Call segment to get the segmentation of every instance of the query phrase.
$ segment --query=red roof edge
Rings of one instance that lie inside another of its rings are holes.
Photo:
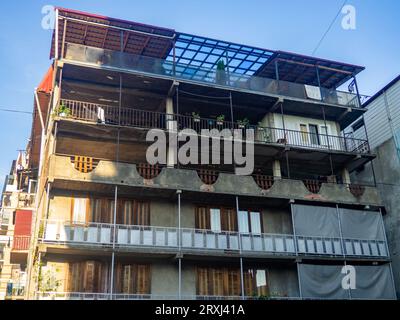
[[[50,93],[52,90],[53,72],[53,65],[51,65],[44,76],[42,80],[38,86],[37,91],[39,92]]]

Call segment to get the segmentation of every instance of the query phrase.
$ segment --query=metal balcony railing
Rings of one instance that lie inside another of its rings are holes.
[[[115,239],[113,238],[114,230],[114,224],[96,223],[79,224],[68,222],[48,220],[45,225],[45,232],[41,241],[48,243],[73,243],[77,245],[102,246],[112,246],[115,240],[115,245],[119,247],[144,248],[155,248],[176,250],[180,247],[185,250],[213,251],[217,250],[250,253],[289,255],[351,256],[358,257],[384,258],[388,257],[385,241],[377,240],[319,237],[285,234],[275,234],[263,233],[259,234],[222,231],[218,232],[202,229],[166,227],[134,225],[115,225]]]
[[[26,251],[29,249],[30,243],[30,236],[28,235],[14,235],[13,239],[12,250],[19,251]]]
[[[176,294],[163,295],[159,294],[130,294],[116,293],[112,294],[108,293],[97,293],[75,292],[35,292],[36,299],[41,300],[176,300],[180,297]],[[240,300],[238,299],[250,300],[265,299],[265,297],[251,296],[244,296],[243,298],[239,295],[233,296],[211,295],[181,295],[181,300]],[[276,300],[297,300],[301,298],[297,297],[275,296],[271,296],[267,299]]]
[[[357,95],[353,93],[338,91],[334,89],[320,88],[320,100],[315,99],[314,95],[310,95],[307,91],[307,87],[303,84],[235,73],[228,71],[222,79],[216,71],[212,69],[199,69],[196,66],[196,72],[190,72],[193,67],[187,64],[177,63],[170,61],[139,55],[131,54],[70,43],[66,43],[66,52],[64,58],[71,61],[109,68],[116,68],[133,71],[138,73],[154,75],[159,77],[187,81],[204,84],[221,86],[238,90],[243,90],[274,95],[279,95],[299,99],[321,101],[330,104],[352,107],[360,107]]]
[[[174,128],[172,120],[176,122],[178,130],[187,129],[191,129],[200,134],[205,130],[239,129],[242,136],[238,138],[246,139],[246,135],[247,131],[251,130],[254,136],[254,140],[259,143],[288,145],[306,148],[359,153],[367,155],[370,151],[369,145],[367,140],[341,136],[337,136],[318,133],[318,134],[293,130],[278,128],[249,125],[243,126],[237,122],[223,121],[219,121],[209,118],[194,118],[190,116],[169,114],[123,107],[119,111],[119,107],[72,100],[62,99],[61,103],[70,109],[70,118],[113,125],[117,125],[151,129],[155,128],[165,130]]]

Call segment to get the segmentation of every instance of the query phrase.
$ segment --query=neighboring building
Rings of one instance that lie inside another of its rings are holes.
[[[33,132],[40,133],[42,118],[44,139],[37,138],[34,147],[39,170],[36,208],[29,259],[27,299],[183,299],[253,298],[394,299],[395,295],[389,254],[381,214],[382,202],[375,185],[350,184],[350,174],[375,159],[366,140],[344,135],[342,131],[364,113],[358,94],[338,91],[339,86],[354,79],[363,67],[285,52],[269,50],[182,33],[169,29],[58,8],[51,50],[53,65],[46,77],[45,101],[37,100]],[[166,165],[151,165],[146,162],[147,132],[154,128],[166,132],[170,138],[176,129],[238,129],[255,131],[254,158],[256,171],[250,176],[236,175],[234,165],[184,165],[175,163],[176,149],[168,150]],[[355,266],[357,289],[349,290],[342,286],[344,265]]]
[[[0,223],[1,227],[0,234],[0,299],[23,299],[25,293],[25,289],[27,276],[27,262],[31,231],[32,217],[34,208],[36,181],[36,172],[34,172],[28,167],[26,157],[24,152],[20,152],[17,160],[13,162],[10,172],[6,177],[1,198],[0,217]]]
[[[366,181],[375,175],[378,189],[386,210],[386,214],[384,220],[387,232],[389,247],[391,254],[394,276],[397,292],[397,296],[400,297],[400,199],[400,89],[400,75],[399,75],[367,101],[363,107],[369,110],[364,114],[364,119],[360,119],[352,125],[349,129],[354,132],[354,136],[365,138],[365,131],[358,127],[365,124],[371,148],[373,152],[377,157],[373,161],[373,168],[371,163],[366,165],[355,172],[351,177],[356,181]]]

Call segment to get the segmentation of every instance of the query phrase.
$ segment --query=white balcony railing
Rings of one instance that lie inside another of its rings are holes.
[[[217,251],[217,250],[237,252],[241,251],[246,254],[257,253],[291,255],[311,255],[369,257],[388,257],[386,242],[381,240],[351,239],[331,238],[325,237],[295,236],[288,234],[258,234],[231,232],[214,232],[209,230],[186,228],[181,228],[180,237],[181,250]],[[45,223],[45,231],[41,241],[48,243],[67,244],[98,246],[113,246],[114,224],[96,223],[83,224],[50,220]],[[132,225],[115,225],[115,245],[119,247],[144,248],[154,248],[178,250],[179,246],[179,228],[167,227]]]
[[[179,299],[179,296],[175,294],[166,295],[156,294],[128,294],[118,293],[114,294],[106,293],[97,293],[75,292],[37,292],[35,296],[37,300],[175,300]],[[181,295],[181,300],[237,300],[241,299],[250,300],[264,299],[267,297],[247,296],[241,297],[240,295],[234,296],[223,296],[201,295]],[[279,300],[284,299],[286,300],[299,299],[299,297],[270,296],[268,299]]]

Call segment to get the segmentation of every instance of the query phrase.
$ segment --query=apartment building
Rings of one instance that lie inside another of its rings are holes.
[[[259,48],[180,32],[170,29],[65,9],[57,8],[55,28],[51,45],[52,66],[46,76],[46,101],[36,100],[35,132],[42,132],[35,145],[39,169],[35,219],[33,223],[26,298],[33,299],[367,299],[394,299],[395,294],[391,264],[382,217],[382,202],[375,184],[351,183],[349,174],[375,159],[367,139],[344,134],[342,130],[364,114],[355,76],[365,68],[359,66],[286,52]],[[237,165],[226,163],[219,165],[182,164],[176,161],[176,149],[168,148],[166,163],[148,164],[145,154],[152,142],[145,140],[150,129],[158,129],[169,136],[179,130],[226,129],[254,133],[254,172],[250,175],[235,175]],[[350,81],[354,83],[355,92],[342,92],[337,88]],[[353,270],[356,274],[356,287],[345,279]]]
[[[32,218],[34,206],[36,182],[35,177],[37,173],[28,168],[27,163],[26,152],[20,151],[17,160],[13,161],[10,172],[6,177],[1,198],[0,219],[0,300],[5,299],[15,300],[24,298],[27,275],[27,262],[31,231]]]
[[[369,163],[355,171],[352,175],[353,181],[368,180],[375,175],[378,189],[386,211],[384,218],[384,222],[387,232],[388,242],[392,260],[395,285],[399,297],[400,280],[399,276],[400,266],[399,248],[400,242],[399,235],[399,220],[400,214],[399,209],[400,205],[398,195],[399,193],[400,167],[400,75],[392,80],[363,104],[363,107],[367,109],[364,117],[359,119],[346,130],[359,138],[365,138],[367,131],[369,139],[371,150],[376,156],[373,162]],[[360,129],[360,126],[364,126],[368,129],[366,132]]]

